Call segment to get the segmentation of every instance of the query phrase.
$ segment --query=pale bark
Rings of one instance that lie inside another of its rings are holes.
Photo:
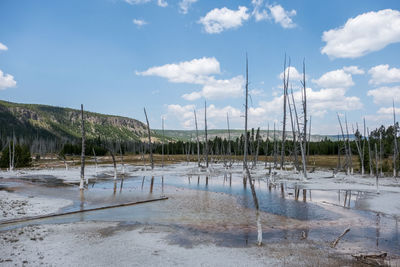
[[[244,144],[244,151],[243,168],[246,169],[247,167],[247,163],[248,145],[248,137],[247,133],[248,129],[247,130],[248,124],[248,62],[247,53],[246,55],[246,75],[245,94],[245,128],[244,139],[245,137]]]
[[[154,167],[153,154],[152,148],[151,137],[151,133],[148,119],[145,107],[144,110],[144,111],[146,119],[148,134],[149,149],[150,155],[151,168],[153,171]]]
[[[162,117],[162,136],[163,134],[162,139],[162,169],[164,166],[164,141],[165,137],[164,126],[164,117]]]
[[[198,167],[202,166],[200,164],[200,144],[199,140],[198,127],[197,120],[196,111],[194,110],[195,125],[196,129],[196,133],[197,149],[197,153],[198,163]]]
[[[204,112],[205,116],[205,149],[206,165],[207,170],[209,166],[209,156],[208,145],[207,128],[207,111],[206,100],[205,102],[205,114]]]
[[[304,138],[301,142],[300,140],[300,144],[302,159],[303,173],[304,179],[307,179],[306,159],[306,154],[305,156],[306,151],[305,150],[306,146],[305,146],[301,143],[304,142]],[[298,132],[298,135],[301,136],[301,132],[299,124],[297,111],[296,106],[294,99],[293,91],[291,92],[292,96],[292,100],[294,108],[295,115]]]
[[[394,121],[393,128],[394,145],[393,160],[393,177],[397,177],[397,159],[398,151],[397,136],[397,132],[396,115],[394,103],[394,99],[393,101],[393,123]]]
[[[79,185],[80,190],[83,190],[84,188],[84,181],[85,177],[84,173],[85,165],[85,134],[84,123],[84,119],[83,104],[81,104],[81,130],[82,140],[81,159],[81,172],[80,187]],[[86,184],[88,184],[88,182],[86,179]]]

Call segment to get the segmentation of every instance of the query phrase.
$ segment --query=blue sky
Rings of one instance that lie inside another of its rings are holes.
[[[266,128],[275,122],[278,128],[282,127],[282,80],[278,77],[282,73],[285,52],[292,60],[291,81],[296,99],[299,99],[299,76],[302,71],[302,62],[305,57],[309,103],[313,132],[336,134],[339,129],[335,113],[346,114],[350,123],[361,123],[364,116],[370,128],[391,122],[392,99],[400,110],[400,1],[310,1],[275,1],[135,0],[34,1],[0,0],[0,99],[14,102],[47,104],[75,108],[79,108],[82,102],[89,111],[132,117],[144,121],[143,107],[147,108],[152,128],[161,128],[161,117],[165,116],[165,124],[167,129],[193,129],[193,107],[202,114],[207,99],[210,128],[226,128],[226,114],[229,113],[232,128],[243,128],[245,56],[248,52],[251,101],[250,126]]]

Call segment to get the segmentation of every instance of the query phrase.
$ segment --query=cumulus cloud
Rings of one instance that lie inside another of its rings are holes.
[[[168,3],[164,0],[157,0],[157,5],[161,7],[167,7],[168,5]]]
[[[292,28],[296,27],[296,24],[292,21],[291,17],[295,16],[296,14],[296,10],[286,11],[282,6],[278,5],[270,5],[268,7],[270,11],[272,18],[274,19],[275,23],[279,24],[284,28]]]
[[[297,14],[296,10],[287,11],[280,5],[264,5],[263,0],[252,0],[253,10],[252,14],[257,22],[264,20],[272,20],[276,23],[281,25],[284,28],[292,28],[296,27],[296,25],[291,18]]]
[[[202,97],[209,99],[240,97],[243,91],[244,81],[243,75],[237,76],[230,79],[217,79],[212,75],[221,73],[219,62],[214,57],[210,58],[203,57],[203,58],[178,63],[168,64],[162,66],[152,67],[145,71],[141,72],[136,72],[137,75],[146,76],[157,76],[165,78],[169,81],[175,83],[184,83],[202,85],[202,90],[188,93],[181,96],[185,99],[191,101],[198,99]]]
[[[139,28],[147,24],[147,22],[143,20],[139,19],[133,19],[133,23],[139,27]]]
[[[9,74],[4,74],[0,69],[0,90],[3,90],[7,88],[15,87],[16,85],[16,81],[15,81],[13,76]]]
[[[347,73],[349,73],[355,75],[361,75],[365,73],[365,71],[361,69],[357,66],[346,66],[342,68],[344,69],[343,70]]]
[[[0,41],[0,51],[7,51],[8,49],[8,47],[2,43]]]
[[[248,20],[250,16],[247,12],[247,7],[239,6],[237,10],[232,10],[225,7],[221,8],[216,8],[208,12],[205,16],[200,18],[199,23],[203,25],[205,31],[210,34],[216,34],[228,29],[237,28],[241,26],[244,21]]]
[[[167,114],[165,115],[168,119],[177,120],[181,125],[185,129],[195,129],[194,113],[194,109],[196,109],[198,125],[199,129],[204,127],[204,120],[202,119],[204,112],[204,107],[197,109],[195,105],[185,105],[173,104],[167,106]],[[209,128],[215,128],[222,124],[226,125],[226,115],[229,114],[230,122],[238,124],[242,122],[241,114],[240,110],[229,105],[224,107],[217,107],[212,104],[207,107],[207,123]]]
[[[217,59],[213,57],[210,58],[205,57],[198,59],[194,59],[190,61],[186,61],[178,63],[168,64],[162,66],[152,67],[145,71],[141,72],[136,72],[137,75],[148,76],[157,76],[162,77],[168,79],[168,81],[176,83],[183,83],[204,84],[207,79],[208,79],[208,75],[220,73],[220,65]]]
[[[331,71],[324,74],[318,79],[312,79],[312,81],[320,87],[323,88],[347,88],[354,85],[351,74],[347,73],[342,69],[338,69],[338,70]]]
[[[291,66],[292,67],[287,67],[285,71],[286,71],[286,75],[287,74],[289,70],[289,79],[295,81],[301,80],[303,79],[303,75],[301,73],[300,74],[296,68]],[[283,80],[284,74],[282,71],[279,76],[279,79]]]
[[[367,72],[371,75],[371,79],[369,81],[370,84],[376,84],[391,83],[400,82],[400,69],[398,68],[393,68],[389,69],[389,64],[384,64],[386,65],[378,65],[374,67],[373,67]]]
[[[179,2],[179,4],[180,12],[184,14],[187,14],[191,5],[197,2],[197,0],[183,0]]]
[[[371,90],[370,89],[367,93],[368,96],[372,96],[373,98],[373,102],[376,104],[387,104],[392,103],[393,99],[396,103],[400,102],[400,86],[395,86],[393,87],[382,87]]]
[[[354,18],[348,19],[346,23],[341,27],[323,32],[322,40],[327,44],[322,48],[321,53],[329,56],[333,58],[355,58],[360,57],[371,52],[380,50],[390,44],[400,42],[400,12],[396,10],[387,9],[375,12],[374,11],[361,14]]]
[[[244,83],[244,78],[240,75],[229,79],[223,79],[219,80],[214,78],[215,77],[210,77],[204,81],[204,85],[201,91],[198,91],[187,94],[182,95],[183,98],[191,101],[196,100],[202,97],[209,99],[233,98],[242,96]]]
[[[147,3],[151,1],[152,0],[125,0],[125,2],[132,5],[141,4]]]

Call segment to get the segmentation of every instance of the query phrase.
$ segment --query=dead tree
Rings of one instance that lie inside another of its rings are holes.
[[[248,141],[248,133],[247,135],[248,128],[247,130],[248,124],[248,61],[247,52],[246,55],[246,75],[245,94],[245,131],[244,138],[245,136],[244,145],[244,151],[243,168],[246,169],[247,167]]]
[[[15,144],[16,142],[15,133],[13,130],[13,137],[12,156],[11,165],[11,169],[12,171],[15,167]]]
[[[227,151],[228,149],[229,163],[229,167],[233,166],[232,165],[231,149],[231,141],[230,130],[229,119],[229,115],[227,112],[227,119],[228,135],[228,146]]]
[[[361,175],[364,175],[364,153],[363,149],[361,145],[361,139],[358,128],[358,124],[357,123],[357,128],[355,133],[354,128],[352,125],[353,130],[353,134],[354,134],[356,138],[355,141],[357,150],[360,158],[361,168]]]
[[[152,148],[151,137],[151,133],[148,119],[145,107],[144,109],[144,113],[145,113],[146,120],[148,131],[148,136],[149,148],[150,156],[151,168],[153,171],[154,167],[153,154]]]
[[[207,111],[206,100],[205,102],[205,114],[204,112],[205,116],[205,149],[206,165],[207,170],[209,166],[209,159],[208,155],[209,157],[208,145],[207,128]]]
[[[95,176],[97,176],[98,166],[97,158],[96,155],[95,150],[93,147],[93,152],[95,164]]]
[[[84,181],[85,177],[84,173],[85,165],[85,134],[84,123],[84,119],[83,104],[81,104],[81,131],[82,139],[81,158],[81,172],[80,187],[79,185],[80,190],[83,190],[84,188]],[[88,180],[86,178],[86,184],[88,184]]]
[[[382,168],[384,167],[382,167],[383,163],[382,165],[383,154],[382,137],[382,131],[380,131],[379,138],[379,154],[380,170],[380,176],[383,177],[383,172]]]
[[[288,87],[289,78],[290,62],[290,58],[289,61],[289,66],[286,71],[286,54],[285,56],[284,63],[283,82],[283,124],[282,137],[281,152],[281,156],[280,169],[282,170],[284,163],[285,151],[286,131],[286,113],[287,109],[286,107],[287,103]],[[286,76],[286,72],[287,70],[287,74]]]
[[[378,158],[377,145],[375,142],[375,157],[376,173],[376,186],[378,194],[379,192],[379,181],[378,183],[379,175],[379,165]]]
[[[113,150],[110,150],[110,153],[112,158],[114,170],[114,181],[117,180],[117,167],[116,165],[115,154]]]
[[[196,111],[194,110],[193,109],[195,121],[196,132],[197,148],[197,153],[198,163],[198,167],[201,167],[200,162],[200,144],[199,140],[198,127],[197,120]]]
[[[273,153],[274,155],[273,154],[274,158],[274,168],[278,167],[277,166],[277,147],[276,132],[275,121],[274,123],[274,131],[273,138],[274,144],[273,151],[274,149]]]
[[[298,132],[299,140],[300,140],[300,144],[302,159],[303,173],[304,179],[307,179],[306,159],[306,157],[305,153],[307,152],[305,150],[306,146],[301,142],[304,142],[304,139],[301,139],[301,133],[298,117],[296,106],[294,99],[293,91],[291,91],[292,99],[295,115]]]
[[[162,169],[164,166],[164,141],[165,137],[164,126],[164,117],[162,117]]]
[[[349,130],[348,131],[347,117],[345,113],[345,122],[347,138],[348,150],[348,154],[350,167],[350,171],[351,175],[353,175],[353,171],[352,156],[352,152],[350,143]]]
[[[247,178],[248,178],[252,194],[253,200],[256,210],[256,216],[258,233],[257,238],[259,247],[260,246],[262,245],[262,231],[261,220],[259,210],[259,205],[255,189],[253,180],[252,180],[250,172],[247,165],[245,165],[245,170]]]
[[[370,176],[374,175],[373,174],[372,161],[372,156],[370,142],[370,135],[368,127],[367,130],[368,137],[367,142],[368,146],[369,162]]]
[[[393,101],[393,123],[394,121],[393,128],[394,126],[393,132],[394,144],[393,161],[393,177],[397,177],[397,157],[398,153],[397,136],[397,132],[396,115],[394,103],[394,99]]]
[[[299,169],[298,154],[296,138],[296,133],[295,124],[292,112],[292,110],[290,102],[290,98],[288,97],[287,99],[289,108],[291,123],[292,132],[293,138],[293,145],[294,161],[295,171],[297,171]]]
[[[307,178],[306,171],[307,158],[305,152],[306,154],[307,144],[307,106],[306,79],[306,75],[305,60],[303,60],[303,79],[302,83],[303,89],[302,97],[303,115],[304,124],[303,127],[303,145],[304,157],[303,161],[305,178]]]
[[[343,129],[340,118],[338,113],[337,112],[337,116],[341,130],[342,135],[344,144],[345,151],[346,157],[346,174],[348,175],[350,173],[349,160],[349,156],[347,144]]]

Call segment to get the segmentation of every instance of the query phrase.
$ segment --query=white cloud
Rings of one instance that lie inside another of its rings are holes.
[[[234,98],[239,97],[243,95],[244,80],[243,76],[239,75],[230,79],[223,79],[219,80],[212,77],[204,81],[204,85],[201,91],[191,93],[182,95],[183,98],[190,101],[196,100],[202,97],[209,99],[213,99]]]
[[[0,90],[2,90],[8,88],[15,87],[16,85],[16,81],[15,81],[13,76],[9,74],[4,74],[0,69]]]
[[[392,87],[381,87],[376,89],[370,90],[367,93],[368,96],[372,96],[375,104],[387,104],[392,103],[393,100],[398,103],[400,102],[400,86],[396,86]]]
[[[137,19],[133,19],[133,23],[139,27],[141,27],[147,24],[147,22],[143,20]]]
[[[287,11],[280,5],[264,5],[263,0],[252,0],[253,10],[252,14],[257,22],[264,20],[274,20],[275,23],[280,24],[284,28],[293,28],[297,26],[293,21],[291,17],[296,16],[296,10]]]
[[[164,0],[157,0],[157,5],[161,7],[167,7],[168,5],[168,3]]]
[[[296,14],[296,10],[286,11],[282,6],[278,5],[270,5],[268,7],[270,11],[272,18],[274,19],[275,23],[279,24],[284,28],[292,28],[296,27],[296,24],[292,21],[291,17],[295,16]]]
[[[0,51],[7,51],[8,49],[8,47],[2,43],[0,41]]]
[[[168,64],[161,66],[156,67],[152,67],[145,71],[141,72],[136,72],[137,75],[148,76],[157,76],[162,77],[167,79],[171,82],[178,83],[183,83],[204,84],[207,79],[208,79],[208,75],[220,73],[220,65],[217,59],[213,57],[210,58],[204,57],[199,59],[194,59],[190,61],[186,61],[178,63]]]
[[[388,9],[387,9],[376,12],[370,12],[359,15],[357,17],[348,19],[346,23],[342,27],[323,32],[322,40],[327,43],[320,52],[334,58],[355,58],[360,57],[371,52],[380,50],[390,44],[400,42],[400,12],[396,10]]]
[[[183,0],[179,2],[179,4],[180,12],[184,14],[187,14],[189,9],[192,4],[197,2],[197,0]]]
[[[389,69],[389,64],[384,64],[386,65],[378,65],[374,67],[373,67],[367,72],[372,76],[369,82],[371,84],[376,84],[391,83],[400,82],[400,69],[398,68],[393,68]]]
[[[239,6],[237,11],[233,10],[224,7],[220,9],[216,8],[207,13],[204,17],[201,17],[199,21],[203,26],[205,31],[210,34],[214,34],[219,33],[227,29],[236,28],[241,26],[244,21],[248,20],[250,16],[247,12],[247,7]]]
[[[302,80],[303,79],[303,75],[301,73],[300,74],[296,68],[291,66],[292,67],[287,67],[285,71],[286,71],[286,76],[288,72],[289,69],[289,79],[293,81],[293,80],[297,82],[298,80]],[[279,76],[279,79],[283,80],[284,73],[282,71]]]
[[[267,10],[263,8],[263,0],[252,0],[252,4],[254,7],[252,14],[257,22],[260,21],[270,19],[270,17]]]
[[[243,75],[237,76],[230,79],[216,79],[212,74],[220,74],[220,64],[214,57],[210,58],[203,57],[199,59],[195,59],[188,61],[149,68],[148,70],[141,72],[136,72],[137,75],[146,76],[159,76],[168,79],[168,81],[176,83],[184,83],[202,85],[202,90],[188,93],[181,96],[185,99],[191,101],[198,99],[202,97],[209,99],[240,97],[243,91],[244,81]]]
[[[184,129],[195,129],[194,113],[194,109],[196,109],[198,128],[200,129],[204,128],[204,109],[203,105],[200,109],[197,109],[195,105],[185,105],[173,104],[167,106],[167,112],[166,117],[171,120],[177,120],[181,125]],[[215,128],[219,125],[226,125],[226,115],[229,114],[230,122],[233,124],[237,124],[242,122],[243,120],[241,117],[241,111],[229,105],[221,108],[215,106],[212,104],[207,107],[207,120],[208,128]]]
[[[338,70],[331,71],[324,74],[318,79],[317,80],[313,79],[312,81],[320,87],[325,88],[347,88],[354,85],[351,74],[347,73],[342,69],[338,69]]]
[[[152,0],[125,0],[125,2],[132,5],[141,4],[147,3],[151,1]]]
[[[357,66],[346,66],[342,68],[344,69],[343,70],[347,73],[349,73],[355,75],[361,75],[365,73],[365,71],[361,69]]]
[[[264,96],[265,94],[265,93],[263,90],[259,89],[251,89],[253,90],[249,90],[249,95],[254,96]]]

